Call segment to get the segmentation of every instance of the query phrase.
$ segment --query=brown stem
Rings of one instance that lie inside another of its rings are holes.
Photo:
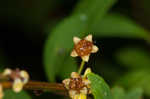
[[[25,85],[24,85],[23,89],[26,90],[35,90],[48,91],[56,93],[56,94],[67,95],[67,92],[63,85],[64,84],[58,83],[54,83],[40,82],[34,81],[30,81]],[[12,88],[12,82],[8,81],[4,81],[6,82],[1,82],[2,85],[4,89],[8,89]]]

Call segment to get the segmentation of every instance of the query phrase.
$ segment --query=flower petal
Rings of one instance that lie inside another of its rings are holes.
[[[76,72],[72,72],[71,75],[72,78],[79,78],[81,76]]]
[[[22,79],[15,79],[13,83],[13,91],[15,91],[17,93],[21,91],[23,89],[23,85],[24,85],[22,81],[20,80]]]
[[[87,56],[83,56],[81,57],[83,61],[88,62],[89,58],[90,55],[85,55]]]
[[[22,70],[20,73],[20,75],[23,79],[24,77],[23,83],[26,84],[27,83],[29,79],[29,75],[26,71]]]
[[[90,33],[89,35],[85,37],[85,40],[92,42],[92,35]]]
[[[80,91],[81,94],[86,94],[84,95],[88,94],[88,91],[87,87],[83,87]]]
[[[73,51],[72,51],[70,56],[75,57],[79,56],[78,55],[74,49]]]
[[[89,89],[90,87],[91,82],[87,79],[83,79],[83,82]]]
[[[78,92],[74,90],[69,90],[69,95],[72,99],[78,99],[77,96],[80,96],[76,93]],[[75,97],[76,97],[77,98],[75,98]]]
[[[92,51],[90,52],[95,53],[100,49],[96,46],[96,45],[93,45]]]
[[[6,76],[11,74],[12,72],[12,70],[8,68],[4,70],[3,75]]]
[[[70,79],[66,79],[61,82],[64,84],[65,88],[69,89],[69,87]]]
[[[73,40],[76,45],[81,39],[77,37],[73,37]]]

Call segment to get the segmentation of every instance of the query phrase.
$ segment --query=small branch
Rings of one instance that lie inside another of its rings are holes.
[[[78,72],[80,75],[83,69],[85,64],[85,62],[86,61],[82,60],[80,67],[78,71]]]
[[[0,73],[0,81],[8,81],[10,79],[8,77],[3,75],[3,74]]]
[[[54,83],[40,82],[34,81],[30,81],[25,85],[24,85],[23,89],[26,90],[34,90],[32,91],[36,90],[47,91],[53,92],[57,94],[65,95],[66,97],[67,93],[67,92],[63,85],[64,84],[58,83]],[[1,82],[2,85],[4,89],[11,89],[12,87],[12,82],[8,81],[4,81],[6,82]]]

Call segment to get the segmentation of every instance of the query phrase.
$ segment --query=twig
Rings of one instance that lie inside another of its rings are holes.
[[[34,90],[32,91],[36,90],[47,91],[53,92],[57,94],[64,95],[66,96],[67,94],[67,92],[63,85],[64,84],[58,83],[54,83],[40,82],[34,81],[30,81],[25,85],[24,85],[23,89],[26,90]],[[2,85],[4,89],[8,89],[12,88],[12,82],[8,81],[4,81],[6,82],[1,82]]]

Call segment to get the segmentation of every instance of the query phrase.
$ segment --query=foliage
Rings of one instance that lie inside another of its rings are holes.
[[[31,98],[27,93],[23,91],[19,93],[16,93],[9,89],[10,90],[6,90],[5,93],[4,99],[21,99],[19,98],[24,99],[31,99]]]
[[[72,48],[73,48],[73,42],[72,40],[73,36],[77,36],[82,37],[86,36],[88,34],[93,34],[95,38],[96,43],[100,48],[100,52],[102,51],[100,41],[104,41],[106,46],[106,52],[102,53],[102,58],[99,53],[90,57],[91,61],[85,65],[90,66],[95,69],[95,66],[98,66],[98,69],[94,70],[93,73],[88,74],[88,78],[91,82],[91,89],[94,99],[140,99],[145,96],[150,97],[150,84],[149,86],[150,79],[149,74],[150,76],[150,50],[149,46],[150,42],[150,35],[149,30],[137,21],[130,13],[127,13],[118,8],[119,5],[122,6],[119,0],[78,0],[76,5],[73,9],[67,16],[60,19],[56,20],[55,25],[47,28],[48,32],[47,37],[44,44],[43,57],[43,68],[47,78],[48,82],[54,82],[61,81],[64,79],[69,77],[71,72],[77,71],[78,65],[80,62],[80,60],[76,60],[69,56]],[[9,90],[5,92],[6,96],[4,99],[21,99],[19,98],[31,99],[30,95],[24,91],[19,94],[16,94]],[[5,65],[4,61],[5,58],[3,54],[2,55],[0,49],[0,65]],[[148,2],[148,0],[143,0],[143,2]],[[40,15],[38,18],[34,20],[40,19]],[[49,21],[54,19],[52,17]],[[107,78],[113,79],[112,81]],[[52,1],[50,5],[53,5]],[[111,70],[115,70],[115,74],[113,71]],[[116,87],[120,85],[122,87]],[[144,9],[149,9],[148,7]],[[97,74],[101,74],[100,76]]]
[[[87,76],[88,78],[91,82],[91,88],[92,94],[93,94],[95,99],[100,99],[98,98],[103,99],[111,99],[112,97],[109,86],[107,85],[103,79],[104,78],[102,78],[99,76],[92,73],[89,73]]]

